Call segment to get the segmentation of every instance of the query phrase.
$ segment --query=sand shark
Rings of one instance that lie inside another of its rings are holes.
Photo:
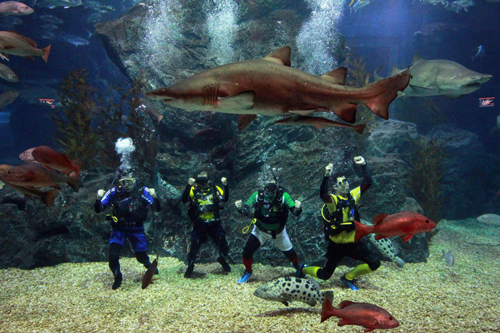
[[[424,97],[442,95],[450,98],[454,98],[471,93],[477,90],[486,82],[492,78],[493,75],[483,74],[470,70],[463,66],[455,62],[447,60],[426,60],[415,54],[410,69],[413,76],[407,88],[401,93],[399,93],[399,97]],[[400,72],[399,68],[393,67],[392,74],[396,74]]]
[[[361,88],[348,87],[344,85],[347,69],[342,67],[320,76],[312,75],[291,67],[290,54],[292,49],[287,45],[263,58],[227,64],[203,71],[170,86],[145,93],[148,97],[182,109],[219,112],[241,115],[239,123],[241,129],[247,126],[257,115],[274,116],[296,115],[307,116],[314,112],[332,111],[343,120],[351,123],[355,122],[355,113],[359,103],[366,105],[372,112],[385,119],[389,119],[388,106],[397,96],[398,91],[404,90],[408,85],[411,75],[409,69]]]

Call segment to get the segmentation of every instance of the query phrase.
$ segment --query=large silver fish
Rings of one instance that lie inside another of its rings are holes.
[[[333,299],[333,291],[320,291],[320,286],[318,282],[312,279],[292,277],[282,277],[269,282],[255,290],[254,295],[260,298],[267,300],[280,302],[287,306],[288,306],[290,301],[297,301],[305,303],[311,306],[315,306],[317,303],[321,304],[326,296],[331,302]]]

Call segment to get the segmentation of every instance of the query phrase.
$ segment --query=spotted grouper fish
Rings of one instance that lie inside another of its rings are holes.
[[[320,286],[318,282],[311,279],[291,277],[281,277],[259,287],[254,293],[255,296],[267,300],[281,302],[287,307],[291,301],[299,301],[312,306],[322,302],[327,297],[331,302],[333,299],[333,291],[320,291]]]
[[[367,237],[369,242],[375,246],[382,254],[398,265],[396,266],[402,267],[405,265],[405,261],[396,255],[397,253],[395,248],[391,239],[387,238],[376,240],[375,238],[375,234],[369,234]]]

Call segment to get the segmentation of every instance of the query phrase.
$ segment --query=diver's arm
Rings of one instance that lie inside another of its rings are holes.
[[[182,195],[182,199],[181,199],[183,203],[187,203],[190,199],[190,193],[192,185],[188,184],[187,184],[184,191]]]
[[[151,209],[156,212],[159,212],[161,209],[160,200],[157,198],[153,198],[153,202],[151,206]]]
[[[258,191],[254,192],[244,205],[239,209],[238,210],[240,213],[249,217],[253,217],[253,213],[251,207],[253,207],[257,201],[258,193]]]
[[[106,207],[103,205],[100,199],[96,199],[94,206],[95,211],[96,213],[100,213],[104,211]]]
[[[329,181],[330,177],[326,177],[326,175],[323,179],[323,180],[320,187],[320,196],[322,200],[326,203],[331,203],[331,196],[328,192]]]
[[[223,193],[221,200],[221,201],[226,202],[228,202],[229,198],[229,189],[227,184],[225,185],[224,186],[224,190],[222,191]]]
[[[97,193],[96,202],[95,200],[94,208],[96,213],[100,213],[104,211],[106,207],[110,205],[111,199],[114,192],[115,191],[109,190],[107,192],[103,193],[105,191],[100,189]]]
[[[362,194],[371,187],[373,180],[370,172],[366,164],[365,165],[361,165],[361,167],[363,174],[364,180],[362,184],[360,189],[360,193]]]
[[[293,215],[295,216],[299,216],[302,212],[302,207],[299,201],[298,204],[299,209],[298,207],[297,209],[297,205],[296,201],[293,200],[289,194],[285,192],[283,195],[285,200],[285,204]]]

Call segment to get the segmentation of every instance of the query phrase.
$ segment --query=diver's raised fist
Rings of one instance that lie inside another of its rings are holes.
[[[333,168],[333,164],[331,163],[329,164],[325,167],[325,177],[330,177],[332,173]]]
[[[301,208],[301,201],[297,200],[295,200],[295,207],[297,210]]]
[[[366,163],[365,159],[361,156],[357,156],[353,158],[355,164],[360,165],[366,165]]]
[[[100,188],[97,192],[97,199],[99,200],[104,196],[105,192],[105,190],[101,189]]]
[[[227,178],[226,177],[222,177],[221,180],[222,183],[225,187],[227,184]]]
[[[196,180],[193,178],[189,178],[188,183],[189,185],[193,185],[194,184]]]
[[[242,206],[242,200],[237,200],[235,203],[236,208],[239,210],[241,210]]]
[[[156,192],[154,188],[147,188],[147,190],[151,196],[152,198],[156,198],[157,196]]]

